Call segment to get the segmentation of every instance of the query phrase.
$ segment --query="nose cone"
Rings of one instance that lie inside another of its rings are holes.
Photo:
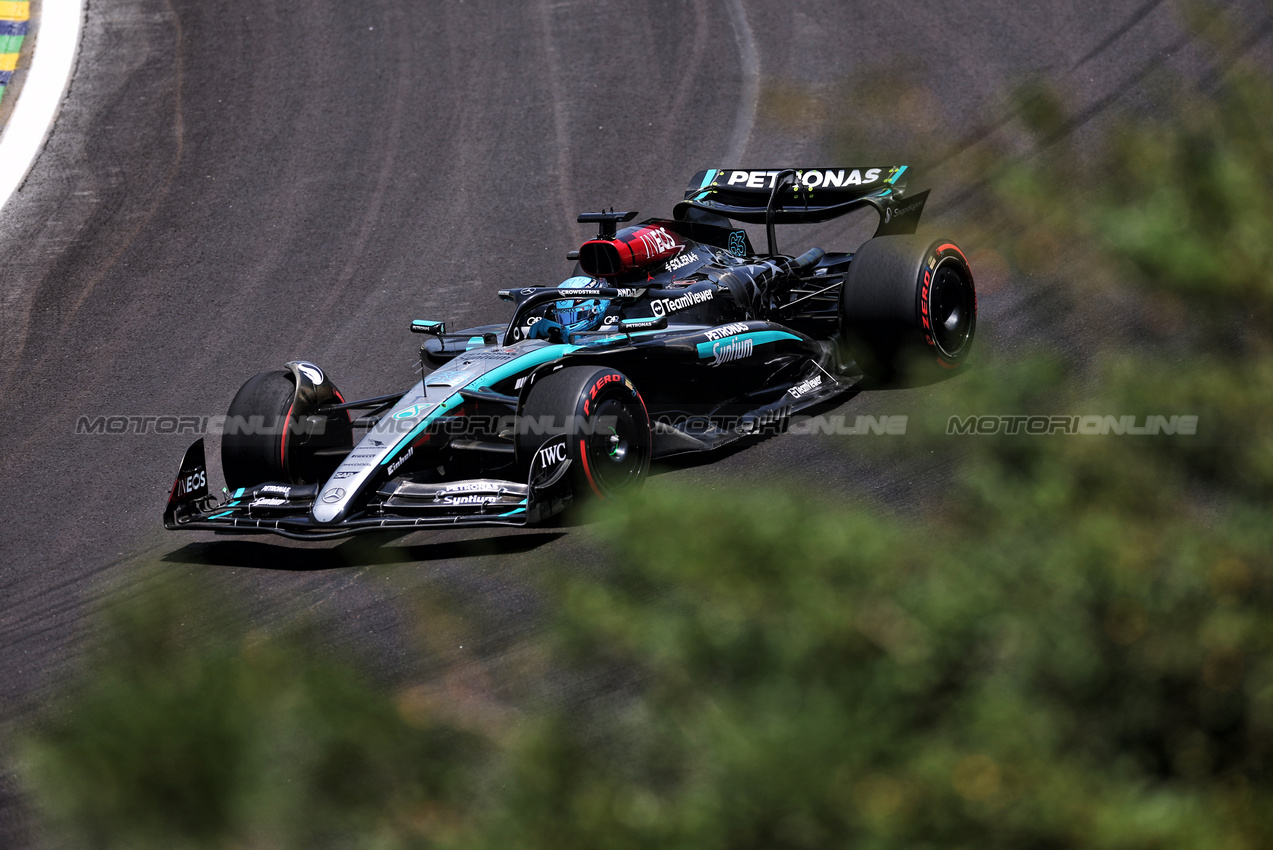
[[[395,407],[376,424],[342,462],[320,490],[310,512],[312,520],[320,524],[334,524],[346,519],[353,505],[360,502],[358,495],[377,480],[378,471],[400,449],[399,445],[411,430],[425,419],[434,406],[425,400],[424,385],[420,383],[402,397]],[[393,473],[393,465],[388,465],[389,474]]]
[[[319,494],[311,510],[311,515],[314,520],[319,523],[327,524],[336,522],[343,518],[351,495],[353,491],[353,481],[351,478],[349,487],[337,486],[330,482]]]

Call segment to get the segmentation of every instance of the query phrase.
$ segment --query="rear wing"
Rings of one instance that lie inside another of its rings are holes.
[[[683,200],[674,209],[675,218],[685,220],[698,210],[742,222],[761,224],[797,224],[822,222],[861,208],[874,208],[880,216],[880,226],[875,235],[905,234],[914,232],[928,194],[927,190],[911,197],[905,197],[909,166],[759,170],[745,169],[712,169],[699,172],[691,179]]]

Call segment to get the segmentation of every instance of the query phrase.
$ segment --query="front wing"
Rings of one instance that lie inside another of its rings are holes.
[[[365,509],[335,523],[321,523],[310,512],[323,490],[320,486],[267,483],[235,490],[218,499],[208,493],[204,444],[201,438],[188,449],[169,499],[163,522],[169,530],[209,530],[242,533],[272,533],[295,539],[324,540],[377,531],[407,531],[430,528],[485,526],[524,526],[537,524],[566,509],[573,501],[566,473],[572,461],[568,457],[551,468],[541,467],[537,454],[526,483],[497,479],[479,479],[433,483],[421,483],[400,479],[391,480],[369,496]]]

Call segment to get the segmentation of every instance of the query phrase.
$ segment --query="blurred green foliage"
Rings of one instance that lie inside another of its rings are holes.
[[[759,493],[727,499],[728,510],[706,509],[699,494],[663,492],[643,500],[608,529],[620,551],[618,569],[603,582],[566,581],[562,588],[561,652],[586,669],[636,666],[645,673],[642,696],[553,726],[519,757],[541,765],[544,747],[569,751],[571,788],[543,782],[539,794],[510,808],[511,846],[831,847],[1259,847],[1273,834],[1269,783],[1273,687],[1268,575],[1212,536],[1183,528],[1146,538],[1097,506],[1087,515],[1047,510],[1051,485],[1043,478],[1029,494],[1009,493],[1018,506],[976,524],[959,512],[911,526],[864,510],[830,510],[813,499]],[[541,830],[521,812],[561,810],[568,804],[588,805],[589,817],[565,818]]]
[[[1241,57],[1224,16],[1197,17],[1219,72],[1201,84],[1172,78],[1152,110],[1106,115],[1101,129],[1077,131],[1062,97],[1043,87],[1022,91],[1012,120],[943,157],[975,191],[983,227],[962,240],[991,290],[1011,291],[1042,328],[1039,346],[982,346],[970,371],[931,389],[901,451],[935,450],[955,469],[915,510],[898,517],[864,504],[829,506],[796,491],[687,493],[656,480],[645,496],[601,524],[605,564],[549,570],[542,594],[555,619],[516,693],[534,694],[537,679],[596,683],[592,697],[501,721],[471,717],[425,687],[371,682],[355,660],[319,657],[302,628],[251,632],[203,590],[157,581],[139,601],[110,606],[87,673],[26,739],[23,773],[53,832],[90,847],[831,848],[1265,848],[1273,843],[1273,545],[1267,511],[1273,484],[1273,278],[1273,90],[1267,72]],[[1197,436],[947,437],[949,415],[1014,414],[1197,414]],[[891,103],[890,121],[913,106],[916,139],[947,137],[930,97],[917,90]],[[1067,351],[1068,327],[1097,327],[1110,344],[1098,351]],[[795,118],[818,117],[784,94]]]
[[[468,768],[482,761],[482,738],[437,717],[409,692],[399,697],[368,680],[359,661],[318,653],[311,626],[299,623],[277,633],[249,629],[237,602],[188,577],[164,580],[154,575],[134,585],[131,596],[105,606],[82,677],[61,705],[50,709],[37,731],[23,743],[22,766],[52,833],[78,848],[391,847],[449,835],[456,827],[470,794]]]

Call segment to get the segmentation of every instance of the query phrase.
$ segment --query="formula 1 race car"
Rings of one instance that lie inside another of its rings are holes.
[[[597,235],[566,256],[577,261],[575,274],[557,286],[506,289],[498,295],[514,305],[510,321],[452,332],[440,321],[414,320],[410,330],[427,336],[420,352],[423,378],[406,392],[347,402],[322,368],[300,360],[250,378],[232,400],[222,433],[223,496],[210,496],[202,438],[187,450],[164,515],[166,528],[276,533],[300,539],[320,539],[367,531],[478,525],[525,525],[542,522],[584,495],[607,500],[641,487],[653,458],[712,449],[749,436],[781,430],[792,414],[841,395],[865,375],[879,382],[927,371],[954,370],[966,361],[977,324],[972,272],[962,251],[950,240],[914,236],[928,192],[905,196],[906,166],[839,169],[709,170],[696,174],[672,216],[623,227],[636,212],[585,212],[577,220],[598,225]],[[854,254],[813,249],[795,258],[778,253],[774,225],[820,222],[861,208],[878,211],[880,227]],[[735,222],[765,225],[768,246],[762,255]]]

